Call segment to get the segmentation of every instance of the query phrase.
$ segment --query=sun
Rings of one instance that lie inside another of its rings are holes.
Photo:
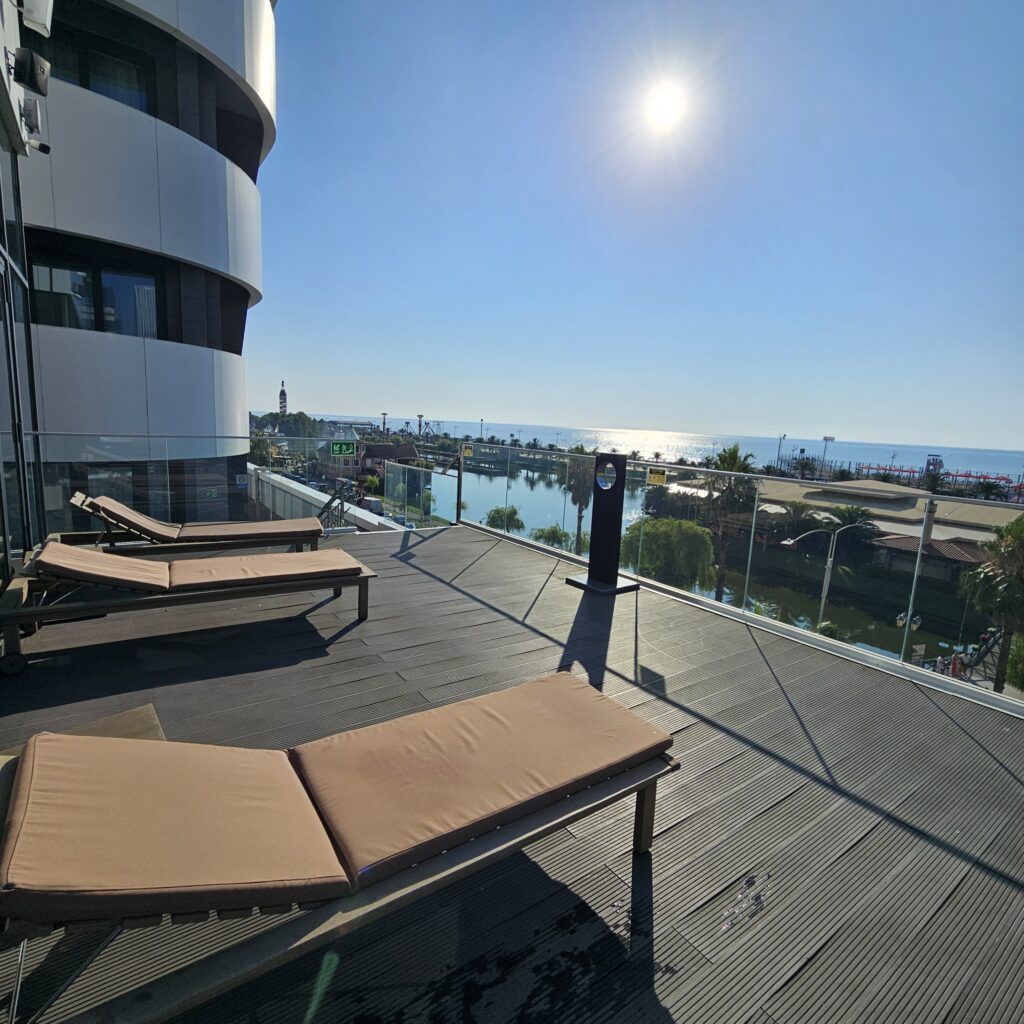
[[[681,124],[690,107],[688,96],[680,84],[673,80],[665,79],[657,82],[648,89],[643,101],[643,118],[649,130],[655,135],[669,135]]]

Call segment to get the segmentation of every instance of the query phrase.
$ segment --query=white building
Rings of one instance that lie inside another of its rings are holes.
[[[21,193],[30,280],[35,417],[47,527],[68,526],[67,494],[77,489],[116,495],[155,515],[173,519],[213,519],[244,514],[248,421],[242,353],[247,310],[261,299],[261,202],[256,177],[275,140],[275,26],[272,0],[55,0],[50,37],[22,28],[22,42],[51,62],[51,79],[37,138],[51,148],[48,156],[34,150],[20,161]]]

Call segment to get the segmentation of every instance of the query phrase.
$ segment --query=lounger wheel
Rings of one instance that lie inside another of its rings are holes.
[[[7,676],[15,676],[20,674],[27,668],[28,664],[26,656],[19,652],[11,652],[3,655],[0,659],[0,674]]]

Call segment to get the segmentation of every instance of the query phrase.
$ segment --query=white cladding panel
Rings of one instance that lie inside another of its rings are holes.
[[[34,324],[33,332],[39,429],[45,433],[132,435],[245,436],[249,431],[242,356],[173,342]]]
[[[141,14],[210,59],[233,77],[260,107],[268,132],[263,155],[272,146],[276,111],[276,84],[275,23],[271,0],[115,0],[122,8]]]
[[[259,300],[261,287],[260,196],[257,187],[241,169],[211,148],[183,132],[138,110],[67,83],[53,80],[48,101],[50,156],[34,153],[23,161],[23,216],[26,224],[105,240],[163,254],[210,269],[237,280],[249,290],[253,302]]]

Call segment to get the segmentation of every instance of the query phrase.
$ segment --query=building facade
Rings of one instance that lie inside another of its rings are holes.
[[[275,140],[275,26],[272,0],[55,0],[49,37],[22,26],[22,42],[50,62],[50,83],[36,138],[50,153],[30,149],[20,168],[32,325],[32,377],[41,498],[46,529],[88,526],[71,518],[66,496],[75,490],[111,494],[161,518],[210,520],[245,515],[248,418],[242,353],[247,310],[261,299],[261,202],[256,177]]]

